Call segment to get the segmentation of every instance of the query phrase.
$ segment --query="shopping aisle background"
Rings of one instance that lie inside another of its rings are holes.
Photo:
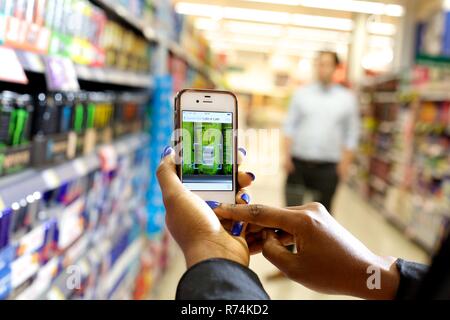
[[[427,262],[428,258],[425,252],[409,240],[389,223],[358,195],[346,185],[341,185],[337,193],[334,204],[334,212],[337,220],[372,250],[381,255],[389,255],[419,262]],[[251,258],[250,268],[258,274],[266,290],[272,299],[354,299],[351,297],[319,294],[287,279],[273,280],[267,280],[267,276],[273,274],[277,270],[259,253]],[[254,184],[250,189],[253,203],[280,206],[284,206],[284,197],[283,193],[285,177],[279,169],[280,175],[265,175],[262,170],[254,170],[257,177]],[[186,269],[183,256],[173,240],[170,251],[171,261],[165,274],[155,289],[154,299],[174,299],[177,285],[179,280]],[[268,154],[278,152],[280,150],[267,150]],[[249,154],[253,150],[249,148]]]

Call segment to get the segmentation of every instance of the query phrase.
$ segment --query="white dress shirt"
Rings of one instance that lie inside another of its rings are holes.
[[[297,90],[294,94],[291,100],[287,117],[284,127],[285,134],[292,139],[291,152],[292,156],[299,159],[313,161],[336,162],[340,161],[343,149],[353,150],[357,147],[359,134],[360,118],[356,98],[350,90],[340,85],[335,84],[325,87],[319,83],[314,83],[305,86]]]

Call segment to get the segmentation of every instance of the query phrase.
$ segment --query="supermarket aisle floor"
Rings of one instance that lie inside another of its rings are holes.
[[[419,248],[406,239],[403,235],[388,223],[353,191],[346,186],[341,186],[338,191],[334,205],[335,218],[371,249],[378,254],[396,256],[420,262],[427,262],[427,255]],[[353,297],[324,295],[309,290],[298,284],[286,279],[267,281],[266,277],[277,270],[261,255],[252,257],[250,266],[259,276],[265,288],[272,299],[348,299]],[[258,178],[251,190],[252,202],[279,206],[283,205],[283,177],[269,176],[260,175],[256,172]],[[178,281],[185,270],[184,258],[174,243],[171,254],[171,265],[155,290],[155,299],[173,299]]]

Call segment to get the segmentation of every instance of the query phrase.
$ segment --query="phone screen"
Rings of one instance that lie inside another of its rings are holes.
[[[182,110],[182,182],[189,189],[193,191],[234,191],[233,178],[234,144],[233,133],[233,112],[215,112],[193,111]]]

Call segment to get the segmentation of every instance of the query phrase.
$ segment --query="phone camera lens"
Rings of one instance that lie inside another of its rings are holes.
[[[199,100],[196,100],[196,103],[199,103]]]

